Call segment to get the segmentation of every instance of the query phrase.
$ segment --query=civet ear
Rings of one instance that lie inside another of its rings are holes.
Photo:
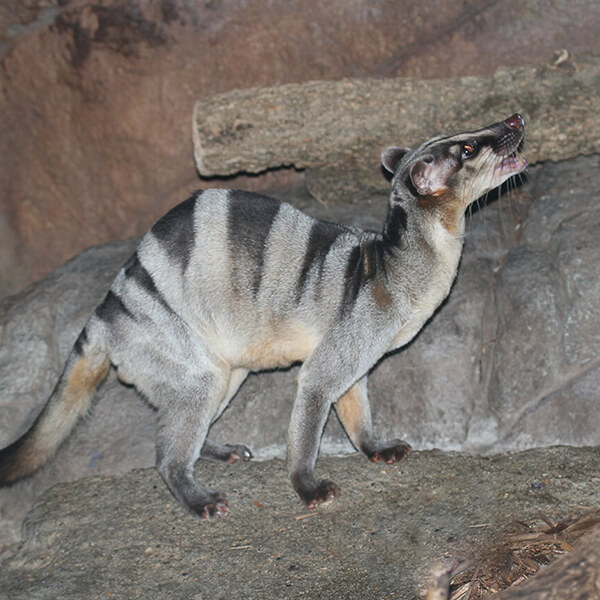
[[[410,175],[413,185],[419,194],[425,196],[436,196],[442,193],[446,188],[446,180],[448,173],[439,166],[436,167],[434,162],[418,161],[411,166]]]
[[[381,162],[384,168],[390,173],[394,174],[399,164],[402,159],[411,149],[392,146],[384,150],[381,155]]]

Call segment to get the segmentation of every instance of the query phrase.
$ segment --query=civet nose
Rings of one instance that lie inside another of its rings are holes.
[[[506,125],[512,129],[519,130],[523,130],[525,125],[524,118],[518,113],[516,113],[511,116],[505,120]]]

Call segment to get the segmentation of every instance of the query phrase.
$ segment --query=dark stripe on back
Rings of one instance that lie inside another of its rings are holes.
[[[228,228],[231,252],[234,260],[234,273],[238,268],[250,274],[251,286],[255,296],[258,292],[263,274],[264,256],[268,236],[281,205],[280,200],[245,191],[232,190],[229,194]]]
[[[385,245],[382,239],[373,237],[353,247],[349,254],[344,277],[344,292],[340,308],[340,313],[342,317],[346,316],[352,311],[362,287],[376,277],[379,273],[385,276],[385,265],[384,261]]]
[[[388,210],[386,221],[384,225],[383,234],[384,241],[386,245],[395,247],[399,246],[404,233],[407,229],[407,211],[396,201],[392,200]]]
[[[74,345],[74,349],[76,353],[80,356],[82,356],[84,347],[87,343],[88,339],[87,333],[85,327],[79,335]]]
[[[171,308],[159,290],[158,290],[152,277],[148,272],[139,259],[138,253],[136,251],[124,265],[124,271],[125,275],[128,279],[132,279],[167,310],[171,311]]]
[[[104,300],[96,309],[95,313],[100,319],[110,324],[114,324],[119,316],[123,315],[128,317],[134,319],[133,315],[118,296],[110,289]]]
[[[194,223],[193,214],[198,193],[173,208],[152,226],[151,231],[170,257],[174,259],[181,264],[183,272],[187,268],[194,241]]]
[[[361,285],[360,267],[361,257],[361,246],[358,245],[353,247],[349,255],[344,278],[344,293],[340,310],[342,317],[350,313],[356,301]]]
[[[303,264],[297,283],[296,298],[297,302],[300,301],[308,280],[308,276],[314,264],[319,271],[319,276],[322,274],[324,263],[329,252],[336,239],[344,232],[344,228],[334,223],[322,221],[315,221],[310,232]]]

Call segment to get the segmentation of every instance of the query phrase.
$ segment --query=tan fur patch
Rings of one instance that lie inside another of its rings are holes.
[[[374,297],[377,305],[381,310],[387,310],[391,306],[392,302],[391,297],[386,290],[381,280],[378,280],[375,285],[373,292]]]
[[[22,477],[35,471],[52,455],[68,434],[81,414],[88,408],[94,391],[97,386],[106,376],[110,368],[110,362],[107,357],[101,363],[92,365],[89,358],[81,357],[75,362],[59,395],[51,398],[40,415],[39,420],[28,433],[24,436],[22,446],[14,458],[15,464],[14,470],[15,478]]]
[[[429,211],[435,212],[446,230],[452,235],[457,235],[459,232],[459,225],[464,214],[465,208],[464,203],[449,190],[445,189],[442,194],[430,195],[419,199],[419,203],[422,208]]]
[[[282,320],[279,324],[271,326],[268,332],[260,335],[246,347],[240,358],[240,366],[253,370],[288,366],[295,362],[304,361],[312,351],[317,342],[316,336],[300,324]]]
[[[89,358],[84,356],[79,359],[72,368],[67,380],[64,400],[68,409],[75,408],[80,401],[92,394],[101,381],[105,378],[108,373],[110,366],[110,362],[107,358],[99,365],[91,365]]]
[[[355,441],[363,427],[364,421],[364,411],[362,399],[362,393],[359,386],[355,385],[346,392],[336,403],[336,411],[346,431],[352,440]]]

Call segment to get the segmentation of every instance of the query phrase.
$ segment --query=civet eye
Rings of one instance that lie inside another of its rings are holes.
[[[463,158],[469,158],[475,154],[477,148],[476,146],[476,142],[472,142],[470,143],[466,143],[462,145],[461,153]]]

